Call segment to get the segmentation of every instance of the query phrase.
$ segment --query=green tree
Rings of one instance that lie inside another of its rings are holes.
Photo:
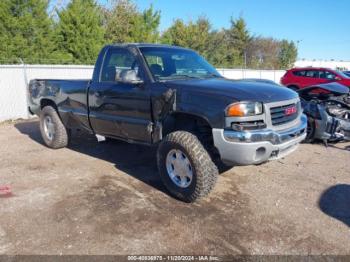
[[[224,30],[220,30],[218,31],[213,31],[210,33],[210,37],[208,45],[207,57],[208,61],[216,67],[218,68],[231,67],[233,66],[229,62],[228,55],[229,57],[229,55],[227,51],[228,49],[228,43],[227,43]]]
[[[206,17],[200,17],[194,22],[191,21],[186,24],[183,20],[179,19],[175,20],[171,26],[163,33],[162,38],[162,43],[180,46],[190,48],[195,50],[205,57],[209,55],[208,50],[209,52],[208,46],[209,47],[211,36],[211,25],[209,21]]]
[[[47,1],[43,0],[2,0],[0,3],[0,56],[3,63],[10,62],[9,59],[14,58],[21,58],[28,63],[35,63],[42,62],[52,57],[52,56],[55,51],[55,46],[53,40],[53,23],[46,13],[47,5]]]
[[[248,46],[247,51],[247,63],[249,68],[266,69],[278,69],[279,67],[278,57],[280,46],[280,41],[275,39],[258,36],[252,38]]]
[[[280,48],[278,56],[279,63],[279,67],[282,69],[287,69],[293,66],[297,58],[298,52],[297,48],[294,42],[293,41],[283,40],[282,40],[280,44]]]
[[[107,11],[106,20],[106,28],[105,37],[108,42],[116,43],[120,43],[133,42],[133,33],[132,31],[135,26],[137,22],[137,16],[139,15],[135,4],[128,0],[119,0],[121,1],[116,1],[112,9]]]
[[[152,4],[148,9],[144,10],[142,14],[139,16],[137,25],[135,29],[135,37],[136,42],[143,42],[154,43],[158,42],[159,38],[159,30],[158,30],[160,23],[160,11],[156,11],[154,10]]]
[[[107,11],[106,28],[106,32],[105,37],[108,42],[116,43],[139,42],[157,42],[159,37],[159,33],[158,29],[160,22],[160,11],[155,11],[152,5],[147,9],[140,13],[136,6],[132,1],[128,0],[116,0],[111,10]]]
[[[251,40],[251,37],[246,24],[245,20],[241,17],[235,20],[231,17],[231,27],[225,31],[226,35],[226,39],[228,46],[228,59],[230,63],[234,66],[242,66],[246,64],[247,49]]]
[[[100,50],[104,43],[104,29],[102,25],[103,21],[101,10],[96,4],[95,0],[72,0],[64,10],[58,13],[59,21],[56,30],[56,42],[59,50],[66,55],[66,57],[71,59],[73,63],[93,64]]]
[[[184,47],[188,47],[189,38],[188,34],[187,25],[180,19],[176,19],[170,27],[162,34],[161,41],[164,44],[175,45]]]

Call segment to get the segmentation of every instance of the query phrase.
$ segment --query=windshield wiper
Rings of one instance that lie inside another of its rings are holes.
[[[221,78],[223,77],[214,73],[210,73],[205,75],[204,76],[204,77],[209,78]]]
[[[197,77],[192,75],[184,74],[177,74],[172,76],[179,77],[194,78],[199,78]],[[170,77],[172,77],[171,75]]]
[[[175,74],[177,75],[173,75],[165,77],[160,77],[160,80],[168,80],[180,78],[185,78],[198,79],[200,78],[195,76],[184,74]]]

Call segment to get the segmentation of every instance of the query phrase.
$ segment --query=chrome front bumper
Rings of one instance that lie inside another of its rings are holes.
[[[240,132],[236,131],[220,129],[213,129],[214,144],[219,152],[223,162],[229,165],[244,165],[259,164],[269,160],[276,159],[283,157],[294,151],[300,142],[306,138],[307,119],[305,115],[301,115],[298,124],[288,129],[278,131],[267,129],[252,131],[244,131]]]

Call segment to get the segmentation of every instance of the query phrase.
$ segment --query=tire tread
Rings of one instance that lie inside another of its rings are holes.
[[[51,148],[56,149],[62,148],[67,146],[69,141],[69,135],[67,130],[63,124],[56,110],[56,109],[51,106],[46,106],[41,110],[40,119],[40,130],[44,141],[47,146]],[[55,126],[55,134],[53,140],[51,141],[45,138],[45,133],[43,129],[43,124],[44,118],[47,114],[48,115],[52,118],[52,120]]]
[[[193,202],[196,200],[207,196],[214,187],[216,183],[218,175],[218,170],[207,151],[195,135],[189,132],[185,131],[176,131],[167,135],[163,140],[159,147],[158,152],[157,159],[159,171],[162,172],[161,166],[164,165],[163,160],[166,156],[160,156],[160,152],[163,145],[170,143],[171,144],[177,144],[182,146],[187,152],[188,156],[191,160],[193,162],[196,174],[196,183],[194,191],[189,196],[180,195],[175,193],[175,195],[185,202]],[[166,176],[168,174],[160,174]]]

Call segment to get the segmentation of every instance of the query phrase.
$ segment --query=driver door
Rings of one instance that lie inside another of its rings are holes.
[[[134,141],[147,143],[151,143],[151,133],[149,132],[151,123],[150,91],[141,80],[137,83],[124,81],[120,78],[126,71],[135,70],[140,80],[144,78],[138,57],[131,53],[127,48],[111,47],[106,53],[102,66],[100,77],[98,82],[92,82],[89,91],[90,123],[95,133],[110,137],[120,138],[124,140]]]

